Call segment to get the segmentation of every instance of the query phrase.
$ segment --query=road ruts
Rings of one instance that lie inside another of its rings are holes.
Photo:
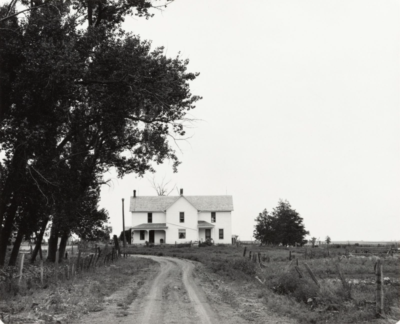
[[[166,257],[146,256],[139,256],[149,258],[160,263],[160,271],[148,287],[147,292],[142,298],[138,298],[130,308],[129,312],[132,314],[130,322],[143,324],[158,323],[187,323],[215,324],[220,323],[219,317],[213,310],[208,303],[203,291],[194,282],[192,276],[194,265],[189,261]]]

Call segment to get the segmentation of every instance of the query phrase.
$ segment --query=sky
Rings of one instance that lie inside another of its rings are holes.
[[[233,195],[232,230],[242,240],[252,239],[256,216],[265,208],[270,211],[277,206],[279,199],[288,200],[301,216],[310,235],[322,240],[329,235],[333,241],[361,240],[370,241],[390,241],[400,239],[400,83],[400,1],[340,0],[267,0],[230,1],[226,0],[177,0],[148,20],[136,17],[127,19],[123,28],[153,42],[153,47],[164,46],[166,56],[174,57],[180,52],[181,57],[190,60],[189,70],[201,74],[191,85],[192,93],[203,97],[189,116],[196,120],[188,130],[189,139],[180,142],[176,152],[182,162],[177,173],[173,173],[171,163],[156,167],[155,182],[170,181],[169,188],[183,188],[186,195]],[[108,209],[115,234],[122,230],[122,197],[125,201],[126,226],[130,223],[129,200],[134,188],[139,195],[157,195],[150,182],[151,174],[141,178],[130,174],[119,180],[113,171],[104,175],[111,183],[101,191],[101,207]]]

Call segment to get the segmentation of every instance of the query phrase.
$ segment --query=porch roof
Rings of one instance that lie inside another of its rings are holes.
[[[198,228],[213,228],[214,226],[214,225],[205,221],[198,221]]]
[[[168,226],[167,228],[166,223],[143,223],[145,224],[136,225],[138,226],[131,227],[131,229],[136,230],[161,230],[168,229]]]

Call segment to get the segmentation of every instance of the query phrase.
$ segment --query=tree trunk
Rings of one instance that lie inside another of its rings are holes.
[[[53,222],[51,229],[50,237],[48,243],[48,253],[47,260],[51,262],[55,262],[58,243],[58,235],[59,237],[58,231],[55,227]]]
[[[24,229],[20,228],[17,235],[10,257],[8,265],[11,266],[15,266],[16,264],[17,259],[19,251],[22,241],[24,234],[23,230]]]
[[[21,174],[23,173],[23,169],[26,164],[26,158],[23,151],[23,146],[18,145],[13,157],[11,163],[10,169],[6,179],[4,182],[4,186],[0,186],[0,228],[1,230],[3,219],[4,221],[4,216],[7,211],[7,206],[10,202],[12,198],[12,193],[15,192],[15,184],[20,183]]]
[[[41,246],[43,238],[46,228],[48,222],[48,218],[47,218],[43,220],[42,225],[42,226],[39,233],[36,238],[36,242],[35,247],[32,253],[30,262],[33,264],[39,251],[41,251]]]
[[[12,202],[12,203],[8,210],[7,210],[5,222],[0,234],[0,267],[4,266],[5,262],[5,259],[7,251],[7,244],[10,237],[12,233],[12,231],[15,215],[18,207],[17,203],[14,198]]]
[[[69,231],[64,231],[61,237],[61,239],[59,249],[59,258],[58,262],[61,263],[64,258],[65,253],[66,249],[66,246],[69,235]]]

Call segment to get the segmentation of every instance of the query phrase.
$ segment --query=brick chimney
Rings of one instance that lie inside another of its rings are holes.
[[[133,190],[133,198],[136,198],[136,190]]]

